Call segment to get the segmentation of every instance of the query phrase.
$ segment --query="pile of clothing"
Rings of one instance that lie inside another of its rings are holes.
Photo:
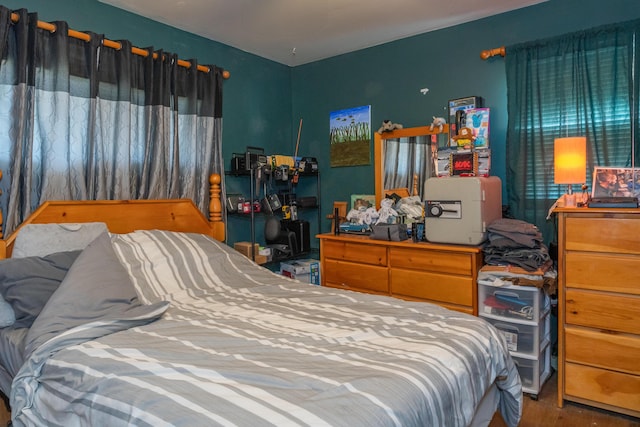
[[[544,245],[542,235],[537,226],[521,220],[506,218],[502,218],[492,222],[487,228],[488,234],[488,242],[483,248],[485,264],[503,266],[508,265],[520,267],[528,272],[532,272],[540,269],[546,270],[553,266],[547,247]]]

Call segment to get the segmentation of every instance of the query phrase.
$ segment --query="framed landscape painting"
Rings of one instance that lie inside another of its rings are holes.
[[[371,110],[371,106],[363,106],[330,112],[330,163],[331,167],[353,166],[360,165],[369,165],[371,154],[371,123],[370,125]]]

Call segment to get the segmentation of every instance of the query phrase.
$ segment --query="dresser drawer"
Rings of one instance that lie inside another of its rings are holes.
[[[640,411],[640,377],[628,374],[610,371],[592,367],[571,363],[566,363],[565,368],[565,395],[594,401],[614,406],[632,411]]]
[[[389,285],[387,269],[383,267],[368,265],[358,264],[330,259],[325,259],[322,274],[324,277],[324,284],[327,286],[345,289],[361,290],[368,292],[389,295]]]
[[[362,244],[350,242],[336,241],[329,241],[322,241],[322,246],[323,256],[327,258],[383,266],[387,266],[387,250],[385,246]]]
[[[427,272],[394,268],[390,269],[391,282],[390,286],[392,295],[432,301],[448,303],[473,307],[473,296],[476,292],[476,288],[472,279],[468,277],[451,276],[438,273]]]
[[[565,297],[565,323],[634,334],[640,334],[640,296],[633,296],[618,294],[607,294],[599,292],[567,289]]]
[[[390,267],[424,270],[435,272],[456,274],[469,276],[473,274],[473,263],[471,254],[449,252],[411,248],[405,248],[391,247],[389,251],[389,263]]]
[[[617,217],[618,218],[598,217],[570,217],[566,219],[565,226],[566,249],[597,252],[606,252],[636,254],[640,254],[640,239],[637,238],[640,234],[640,222],[637,217],[636,219]],[[603,233],[606,229],[606,235]]]
[[[640,276],[640,256],[568,251],[565,255],[565,282],[567,287],[600,290],[640,295],[640,282],[629,278]]]
[[[640,337],[595,331],[567,326],[565,330],[565,357],[568,362],[574,362],[621,371],[640,376]]]

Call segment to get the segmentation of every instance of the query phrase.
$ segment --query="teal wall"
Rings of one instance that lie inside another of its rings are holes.
[[[200,64],[212,63],[229,70],[231,74],[224,87],[223,152],[228,164],[232,152],[243,152],[247,145],[264,147],[267,153],[293,154],[300,118],[304,122],[299,154],[317,157],[320,165],[323,209],[320,231],[329,231],[330,224],[323,216],[330,213],[333,200],[348,200],[352,193],[374,193],[373,166],[330,168],[328,136],[330,111],[364,105],[372,105],[372,129],[376,131],[383,119],[389,119],[406,127],[428,125],[433,115],[444,115],[448,99],[474,95],[484,97],[485,106],[492,108],[491,123],[492,172],[505,180],[506,105],[507,93],[503,59],[498,57],[484,61],[478,56],[482,50],[551,36],[596,26],[640,17],[640,3],[636,0],[609,0],[606,4],[599,0],[553,0],[519,10],[292,68],[112,7],[94,0],[6,0],[1,3],[11,9],[24,8],[38,13],[39,19],[46,21],[65,20],[72,29],[94,31],[114,40],[127,38],[137,47],[151,46],[178,54],[181,59],[197,58]],[[229,242],[248,239],[248,224],[230,221]],[[228,179],[230,190],[236,191],[246,184]],[[426,95],[420,94],[420,88],[430,88]],[[319,230],[313,223],[312,234]]]
[[[492,156],[492,173],[503,179],[503,200],[506,200],[505,177],[506,172],[505,155],[507,120],[506,108],[507,94],[504,60],[501,56],[482,61],[479,55],[482,50],[539,39],[609,23],[628,20],[640,17],[640,3],[636,0],[614,0],[604,3],[599,0],[551,0],[544,3],[488,18],[404,39],[375,47],[292,68],[293,122],[300,116],[305,118],[304,149],[319,158],[321,163],[324,211],[330,212],[333,200],[348,200],[352,193],[374,194],[373,163],[369,166],[334,168],[329,167],[328,120],[330,112],[348,107],[372,105],[372,129],[376,130],[385,118],[407,127],[430,125],[433,116],[444,116],[448,100],[468,96],[481,96],[491,111],[490,125]],[[324,221],[322,231],[328,231],[331,223]],[[420,94],[420,88],[430,88],[426,95]]]

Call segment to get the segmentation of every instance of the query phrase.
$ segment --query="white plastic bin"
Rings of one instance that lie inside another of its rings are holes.
[[[513,356],[514,363],[515,363],[522,381],[523,392],[536,395],[540,392],[541,387],[551,374],[550,363],[550,345],[546,345],[538,356],[538,359],[533,359],[522,357]]]
[[[508,349],[517,356],[523,356],[536,357],[544,346],[550,342],[550,319],[549,312],[546,312],[537,324],[529,322],[519,321],[507,321],[486,316],[481,314],[482,317],[489,322],[499,330],[506,340]]]
[[[516,319],[537,323],[550,309],[550,299],[543,290],[535,287],[512,285],[496,286],[478,281],[478,296],[479,310],[481,314],[489,315],[497,319],[503,318],[509,321]]]

